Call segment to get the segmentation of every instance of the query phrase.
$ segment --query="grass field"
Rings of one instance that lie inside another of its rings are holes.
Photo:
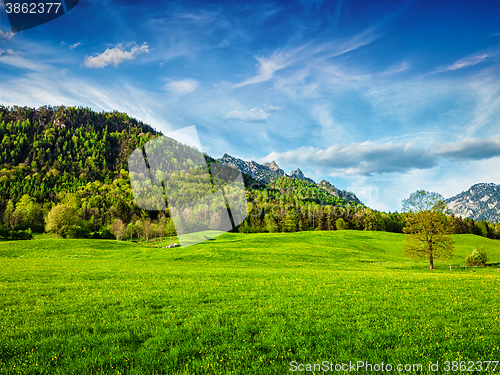
[[[0,242],[0,374],[253,374],[324,373],[299,371],[292,372],[290,363],[314,365],[327,361],[336,364],[360,361],[394,366],[394,370],[379,373],[427,373],[427,363],[439,361],[440,373],[464,373],[445,370],[445,361],[483,361],[500,359],[500,267],[449,269],[449,264],[464,264],[465,256],[477,247],[487,250],[492,263],[500,263],[500,242],[472,235],[454,235],[455,257],[452,261],[435,262],[436,270],[430,272],[426,261],[415,262],[402,257],[403,235],[380,232],[336,231],[281,234],[228,234],[191,247],[170,249],[146,247],[134,243],[102,240],[62,240],[40,235],[34,241]],[[397,364],[423,364],[423,371],[395,371]],[[493,372],[490,364],[489,373],[500,373],[500,365]]]

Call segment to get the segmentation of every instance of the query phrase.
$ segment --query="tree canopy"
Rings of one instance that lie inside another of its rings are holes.
[[[407,225],[402,229],[406,234],[404,250],[405,255],[420,258],[427,258],[429,261],[429,270],[434,269],[434,259],[448,259],[452,257],[453,251],[453,246],[450,235],[450,231],[446,224],[446,217],[447,207],[444,198],[438,193],[420,190],[411,194],[409,198],[403,201],[403,210],[407,212],[405,223]]]

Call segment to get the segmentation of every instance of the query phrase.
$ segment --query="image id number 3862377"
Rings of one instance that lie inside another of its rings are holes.
[[[443,370],[447,372],[449,371],[458,372],[458,371],[463,372],[468,371],[466,372],[471,372],[478,371],[478,372],[490,370],[494,372],[497,371],[497,367],[500,361],[475,361],[477,362],[471,361],[445,361]]]
[[[13,13],[17,14],[21,13],[26,14],[49,13],[58,13],[61,5],[61,3],[45,3],[39,2],[41,3],[5,3],[7,13]]]

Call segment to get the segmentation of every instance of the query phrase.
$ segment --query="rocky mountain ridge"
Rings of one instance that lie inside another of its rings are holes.
[[[362,204],[362,202],[358,199],[354,193],[339,189],[325,180],[322,180],[321,182],[317,184],[317,186],[322,188],[331,194],[338,197],[351,201],[355,202],[357,204]]]
[[[218,159],[220,162],[238,169],[256,180],[266,185],[282,177],[289,177],[306,181],[326,190],[329,193],[333,195],[356,203],[357,204],[362,204],[360,200],[353,193],[338,189],[325,180],[318,184],[310,178],[306,177],[300,169],[293,170],[288,174],[281,169],[275,161],[268,163],[260,164],[254,161],[247,161],[224,154],[222,158]]]
[[[491,222],[500,222],[500,185],[492,183],[481,183],[473,185],[470,189],[461,193],[446,200],[449,210],[456,215],[464,218],[468,217],[477,221],[484,220]]]
[[[238,169],[242,172],[259,181],[267,185],[271,182],[281,177],[289,177],[275,162],[260,164],[254,161],[245,161],[241,159],[237,158],[231,156],[226,153],[222,158],[218,159],[221,163],[234,167]]]

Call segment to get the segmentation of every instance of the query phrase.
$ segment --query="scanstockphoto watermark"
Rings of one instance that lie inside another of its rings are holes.
[[[372,210],[360,203],[338,196],[337,198],[346,200],[344,203],[333,203],[324,199],[320,194],[318,189],[306,189],[297,193],[294,188],[272,188],[268,186],[263,186],[259,183],[254,183],[249,186],[249,191],[259,191],[258,195],[249,197],[250,209],[249,216],[256,218],[268,215],[275,218],[281,217],[287,210],[294,209],[297,215],[307,216],[310,220],[326,216],[333,218],[342,218],[350,220],[357,217],[362,217]],[[378,188],[371,186],[366,186],[360,191],[369,193],[370,197],[378,197]],[[272,201],[278,201],[284,199],[286,203],[278,205],[270,203]],[[295,196],[294,200],[290,202],[288,197]],[[302,202],[309,202],[309,205],[298,204]],[[263,196],[267,202],[262,201]]]
[[[334,218],[345,218],[350,219],[359,216],[364,216],[369,208],[360,204],[355,205],[351,204],[333,204],[325,201],[318,196],[320,195],[315,196],[311,194],[309,198],[304,196],[300,196],[296,198],[296,202],[277,205],[269,203],[263,203],[254,197],[249,201],[251,210],[248,215],[256,218],[268,215],[277,218],[283,215],[288,209],[294,209],[297,215],[307,216],[309,218],[318,218],[325,215]],[[275,200],[279,200],[279,196],[272,194],[272,189],[265,187],[269,193],[267,197],[270,201]],[[304,201],[308,201],[315,204],[308,205],[298,204]],[[286,196],[287,194],[286,190],[281,190],[281,193]],[[291,196],[294,190],[290,190]]]
[[[315,373],[322,372],[347,372],[392,373],[396,372],[403,373],[414,373],[423,371],[424,367],[421,363],[410,364],[393,364],[381,362],[382,363],[373,363],[365,361],[358,361],[354,362],[350,361],[347,363],[335,363],[328,361],[323,361],[319,363],[300,363],[296,361],[292,361],[290,364],[289,370],[293,372],[311,372]],[[430,372],[434,370],[429,368]]]
[[[361,216],[365,215],[368,208],[363,206],[358,208],[358,207],[328,204],[322,201],[313,206],[309,205],[307,206],[296,204],[289,204],[281,205],[271,204],[261,205],[256,201],[254,200],[250,202],[251,206],[250,216],[257,218],[267,215],[270,215],[271,217],[278,218],[285,214],[288,210],[293,209],[298,216],[302,215],[309,218],[319,218],[323,216],[334,218],[345,218],[349,219],[357,216]]]
[[[371,185],[354,185],[349,188],[350,191],[356,191],[356,195],[362,200],[366,199],[371,200],[378,200],[379,198],[379,192],[378,187]]]
[[[293,372],[310,372],[314,373],[325,372],[357,372],[380,373],[419,373],[425,370],[429,372],[440,373],[440,372],[451,373],[491,372],[496,373],[500,361],[496,360],[484,360],[474,361],[471,360],[467,361],[439,361],[433,362],[429,361],[425,366],[419,363],[408,364],[373,363],[366,361],[360,361],[344,363],[335,363],[328,361],[313,364],[309,363],[300,363],[296,361],[291,361],[289,370]]]
[[[139,208],[152,211],[164,211],[168,209],[168,213],[172,220],[181,246],[188,246],[211,239],[223,233],[233,230],[246,219],[248,212],[243,177],[240,171],[232,167],[219,163],[208,163],[203,153],[195,125],[172,132],[149,141],[132,152],[128,160],[131,184],[135,203]]]

